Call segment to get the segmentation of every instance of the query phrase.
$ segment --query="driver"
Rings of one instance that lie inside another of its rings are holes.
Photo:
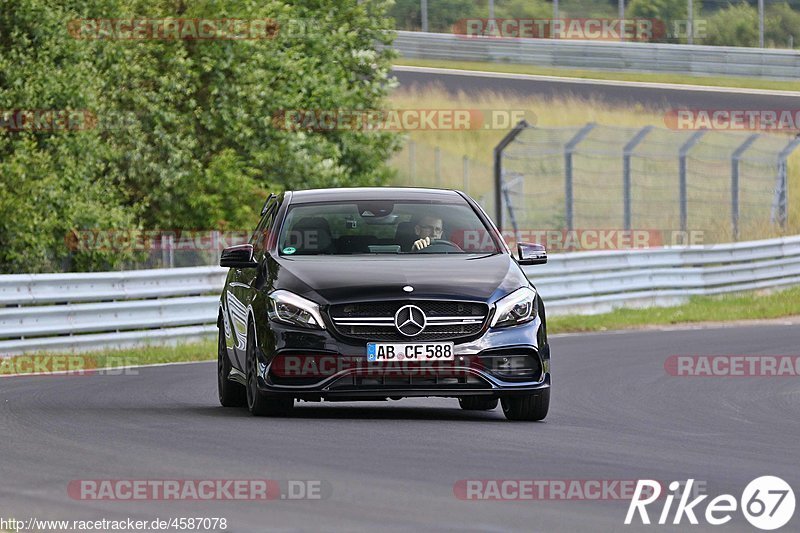
[[[442,239],[443,227],[442,219],[431,215],[427,215],[418,222],[415,227],[415,232],[418,238],[412,245],[412,250],[420,250],[430,245],[433,240]]]

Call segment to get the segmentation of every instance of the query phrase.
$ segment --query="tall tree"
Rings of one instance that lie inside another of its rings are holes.
[[[95,128],[70,132],[0,131],[0,243],[0,270],[6,272],[57,269],[69,254],[62,241],[70,228],[142,227],[147,228],[200,228],[251,227],[267,189],[383,184],[391,172],[385,162],[397,145],[395,134],[354,130],[302,131],[277,127],[273,118],[288,110],[322,110],[381,109],[390,86],[391,20],[385,17],[386,4],[353,0],[302,0],[289,5],[276,1],[236,1],[116,0],[64,1],[57,9],[44,0],[0,0],[0,110],[29,109],[89,109],[99,120]],[[167,18],[215,20],[228,18],[277,21],[277,34],[262,39],[117,39],[119,32],[108,35],[84,19]],[[95,254],[72,254],[73,268],[100,268],[121,257]]]

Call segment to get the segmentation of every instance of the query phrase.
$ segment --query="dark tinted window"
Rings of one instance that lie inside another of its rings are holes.
[[[387,254],[432,253],[436,254],[465,253],[498,253],[497,245],[490,232],[468,203],[455,201],[451,203],[377,200],[360,202],[333,202],[302,204],[290,207],[280,236],[279,249],[281,255],[316,255]],[[414,249],[415,240],[428,239],[424,250]]]

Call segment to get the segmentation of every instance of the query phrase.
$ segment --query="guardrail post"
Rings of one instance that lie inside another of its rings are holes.
[[[523,119],[499,142],[494,149],[494,173],[495,189],[494,193],[495,199],[495,223],[502,232],[503,224],[502,216],[503,210],[503,203],[502,199],[503,191],[503,179],[502,156],[505,149],[522,131],[531,126]]]
[[[168,240],[168,246],[169,268],[174,268],[174,247],[175,237],[173,233],[170,233]]]
[[[572,156],[577,146],[589,133],[596,125],[595,123],[588,123],[576,133],[576,135],[565,144],[564,152],[565,164],[565,211],[567,230],[573,230],[574,215],[573,210],[574,205],[573,188],[573,175]]]
[[[688,153],[694,145],[696,145],[705,134],[706,130],[701,130],[694,133],[681,147],[679,151],[679,194],[681,231],[685,235],[688,230],[688,210],[687,187],[687,167],[686,160]]]
[[[624,227],[627,231],[631,229],[631,187],[630,164],[630,159],[636,147],[643,141],[646,136],[655,126],[646,126],[637,132],[631,140],[624,146],[623,153],[623,184],[624,206]]]
[[[732,154],[731,167],[731,223],[733,240],[738,242],[739,234],[739,163],[743,153],[759,138],[759,134],[752,134],[740,145],[736,149]]]
[[[778,155],[778,174],[772,208],[771,219],[772,223],[779,223],[785,231],[788,226],[788,216],[787,201],[788,197],[787,160],[790,155],[800,144],[800,134],[790,141],[786,146]]]

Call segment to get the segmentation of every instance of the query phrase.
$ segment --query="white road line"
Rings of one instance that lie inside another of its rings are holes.
[[[626,329],[615,329],[603,331],[576,332],[552,334],[548,335],[548,338],[560,338],[581,336],[602,335],[618,335],[653,332],[689,331],[706,330],[721,330],[742,327],[785,326],[797,327],[800,323],[799,317],[787,317],[776,319],[760,319],[744,320],[725,322],[707,322],[687,323],[667,325],[647,325]]]
[[[800,91],[771,90],[759,89],[680,84],[668,83],[623,81],[538,75],[456,69],[394,65],[393,70],[401,72],[410,72],[506,79],[559,82],[589,85],[600,85],[618,87],[628,87],[700,92],[743,94],[769,96],[786,96],[800,98]]]

